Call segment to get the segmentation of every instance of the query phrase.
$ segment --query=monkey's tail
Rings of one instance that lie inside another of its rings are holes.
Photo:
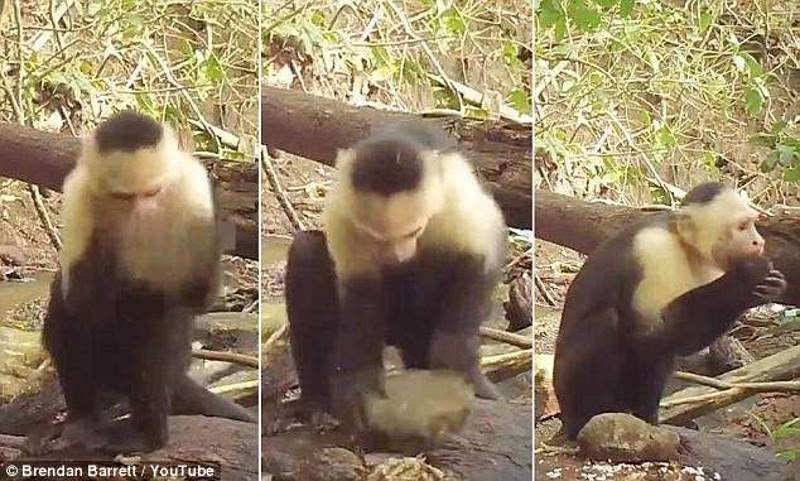
[[[172,396],[172,414],[185,415],[201,414],[212,417],[219,417],[255,423],[257,419],[251,413],[241,406],[210,391],[193,380],[187,375],[182,375],[176,384]]]

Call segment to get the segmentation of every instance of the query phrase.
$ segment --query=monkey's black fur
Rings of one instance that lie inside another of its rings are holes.
[[[100,420],[102,416],[100,400],[107,392],[121,395],[129,400],[135,432],[123,431],[117,434],[122,439],[111,439],[106,449],[152,450],[163,446],[167,440],[167,417],[170,412],[177,414],[203,414],[253,422],[253,416],[244,409],[212,393],[189,378],[186,372],[190,363],[193,317],[206,309],[216,279],[213,272],[218,261],[218,251],[209,253],[209,258],[198,261],[209,266],[180,292],[170,293],[128,280],[118,272],[117,247],[106,236],[95,234],[87,251],[92,254],[71,265],[68,291],[65,297],[62,291],[62,278],[59,272],[52,285],[49,304],[44,324],[44,344],[54,361],[67,405],[70,420]]]
[[[724,184],[717,182],[706,182],[690,190],[682,200],[681,205],[691,205],[689,204],[701,205],[708,204],[727,188]]]
[[[768,302],[753,295],[755,287],[769,282],[770,262],[762,257],[739,259],[728,272],[715,281],[692,290],[670,302],[662,311],[662,323],[650,330],[640,328],[641,321],[632,307],[632,296],[643,275],[640,265],[634,257],[632,243],[636,234],[648,227],[661,225],[670,229],[671,213],[653,216],[624,230],[601,245],[588,259],[570,287],[566,300],[556,346],[554,384],[566,436],[573,440],[588,420],[602,412],[628,412],[651,423],[657,423],[658,405],[676,355],[687,355],[705,348],[726,331],[747,308]],[[688,202],[705,203],[712,201],[721,190],[713,183],[694,193]]]
[[[415,189],[423,177],[423,166],[419,155],[425,150],[435,150],[443,152],[454,149],[454,143],[441,131],[430,126],[414,122],[400,122],[386,126],[355,146],[356,156],[354,160],[351,180],[354,188],[361,191],[387,195]]]
[[[156,146],[163,137],[163,127],[151,118],[133,111],[124,111],[114,115],[98,126],[94,133],[98,153],[107,153],[116,151],[127,152],[133,152],[139,149]]]
[[[382,349],[386,344],[399,347],[406,367],[419,369],[446,368],[461,372],[475,383],[477,393],[489,398],[490,387],[478,370],[478,327],[488,313],[491,293],[500,269],[486,273],[481,258],[439,250],[422,250],[410,263],[383,271],[383,281],[372,279],[345,279],[342,304],[337,297],[336,275],[323,232],[307,231],[296,236],[289,253],[286,277],[286,297],[292,349],[299,376],[303,400],[330,410],[331,397],[341,396],[357,405],[359,401],[351,397],[381,389],[382,374]]]

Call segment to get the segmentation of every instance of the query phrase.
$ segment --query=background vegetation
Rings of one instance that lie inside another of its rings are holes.
[[[800,14],[795,0],[762,2],[730,0],[694,1],[541,0],[536,11],[536,94],[537,182],[559,192],[637,203],[674,201],[672,185],[686,188],[701,179],[725,176],[747,190],[756,203],[796,205],[797,183],[800,178],[800,145],[797,121],[800,86]]]
[[[358,104],[369,104],[415,112],[422,110],[444,109],[479,118],[497,115],[501,103],[508,104],[521,115],[530,115],[530,73],[531,5],[529,1],[485,2],[478,0],[371,0],[356,2],[289,1],[264,1],[264,75],[266,84],[287,87],[295,84],[304,90]],[[459,88],[453,84],[465,85],[485,96],[482,102],[472,102],[453,92]]]

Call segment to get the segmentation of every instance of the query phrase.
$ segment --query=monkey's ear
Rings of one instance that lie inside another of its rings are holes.
[[[350,164],[354,160],[355,156],[355,150],[351,149],[339,149],[335,161],[335,166],[337,169],[341,169]]]
[[[689,213],[680,209],[675,215],[675,225],[678,235],[688,243],[692,244],[696,233],[696,228],[693,216]]]

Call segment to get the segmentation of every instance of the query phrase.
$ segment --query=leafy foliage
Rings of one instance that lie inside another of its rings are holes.
[[[23,2],[21,30],[13,17],[5,21],[0,51],[0,116],[7,121],[23,120],[36,128],[71,132],[79,136],[114,111],[133,108],[184,128],[183,136],[190,137],[199,153],[217,158],[252,159],[257,131],[258,85],[257,70],[258,14],[255,2],[211,0],[177,2],[160,0],[91,0],[62,11],[49,12],[48,2]],[[226,131],[244,140],[237,145],[226,145],[210,132],[212,126]]]
[[[772,437],[775,442],[779,442],[783,440],[792,439],[800,439],[800,418],[797,418],[784,423],[774,430],[772,432]],[[800,460],[800,450],[792,450],[790,449],[779,452],[778,457],[787,461],[796,461]]]
[[[535,71],[538,114],[536,129],[538,183],[569,194],[612,197],[630,203],[674,201],[675,187],[686,188],[701,180],[725,176],[750,189],[754,202],[792,202],[800,175],[797,147],[800,131],[795,121],[799,61],[791,52],[800,35],[800,26],[780,13],[792,11],[792,1],[777,1],[767,5],[699,2],[676,6],[669,2],[602,0],[540,0],[536,7]]]
[[[405,110],[445,109],[476,118],[498,115],[500,104],[509,107],[522,117],[530,115],[530,33],[531,4],[523,0],[490,5],[476,0],[458,1],[434,0],[370,0],[343,4],[333,2],[319,3],[307,2],[300,6],[290,3],[263,2],[264,76],[268,84],[280,86],[298,85],[308,90],[356,103],[377,103]],[[473,103],[460,89],[460,85],[473,88],[484,97]]]

